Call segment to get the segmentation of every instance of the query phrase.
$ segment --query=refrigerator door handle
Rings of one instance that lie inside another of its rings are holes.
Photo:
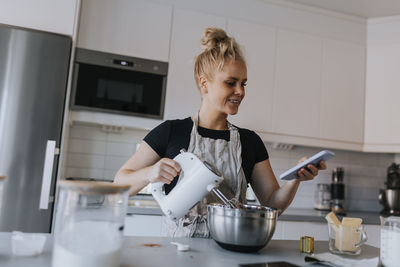
[[[48,140],[47,143],[45,157],[43,172],[42,180],[42,184],[40,198],[39,209],[46,210],[48,209],[48,207],[50,196],[50,190],[53,170],[54,158],[56,154],[56,141],[52,140]]]

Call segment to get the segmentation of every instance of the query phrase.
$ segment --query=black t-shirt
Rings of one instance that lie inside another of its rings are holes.
[[[179,154],[182,148],[188,149],[193,122],[189,116],[188,118],[180,120],[168,120],[160,124],[145,136],[144,141],[162,158],[168,158],[172,159]],[[259,136],[253,131],[247,129],[239,128],[240,139],[242,148],[242,167],[244,171],[246,179],[248,183],[251,181],[251,175],[255,164],[270,158],[264,144]],[[215,130],[204,128],[199,126],[198,129],[199,134],[204,137],[216,139],[223,139],[229,142],[230,136],[229,130]],[[178,179],[174,179],[170,184],[165,184],[165,190],[167,194],[175,185]]]

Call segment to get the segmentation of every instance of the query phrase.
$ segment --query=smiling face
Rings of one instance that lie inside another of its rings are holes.
[[[221,71],[216,71],[211,80],[203,77],[200,78],[200,87],[203,103],[208,109],[212,109],[219,113],[222,113],[228,115],[233,115],[238,112],[239,106],[245,95],[245,88],[247,80],[247,69],[245,63],[241,60],[231,60],[225,63]]]

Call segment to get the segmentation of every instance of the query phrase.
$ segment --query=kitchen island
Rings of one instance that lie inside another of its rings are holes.
[[[200,266],[215,267],[228,266],[239,266],[239,264],[267,262],[285,261],[302,266],[307,264],[304,260],[305,254],[299,252],[299,241],[295,240],[273,240],[265,247],[257,253],[239,253],[226,250],[218,246],[212,239],[184,238],[150,237],[126,237],[121,257],[121,267],[136,266],[140,267],[161,266],[165,267],[168,266],[178,267],[189,266],[193,267]],[[48,234],[48,238],[44,251],[41,255],[33,257],[23,257],[11,255],[11,233],[0,233],[0,266],[5,267],[43,267],[51,265],[52,247],[52,236]],[[360,256],[354,258],[357,259],[367,259],[379,257],[379,249],[371,246],[364,246]],[[324,241],[315,241],[315,253],[322,253],[328,251],[328,242]],[[172,241],[190,245],[190,250],[185,252],[177,251],[176,246],[171,244]]]

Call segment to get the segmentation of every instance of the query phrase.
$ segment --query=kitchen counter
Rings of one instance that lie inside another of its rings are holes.
[[[292,221],[322,222],[326,223],[325,215],[329,213],[326,211],[320,211],[313,209],[306,209],[288,208],[279,218],[279,220]],[[350,211],[348,211],[345,217],[354,217],[363,219],[363,224],[380,225],[379,212]],[[340,220],[342,216],[338,216]]]
[[[264,248],[257,253],[239,253],[226,250],[218,246],[212,239],[190,238],[145,237],[127,237],[122,251],[121,262],[121,267],[136,266],[144,267],[149,266],[172,266],[176,267],[190,266],[194,267],[199,266],[217,267],[224,266],[228,267],[246,263],[285,261],[299,265],[306,265],[304,258],[305,254],[299,253],[299,241],[295,240],[273,240]],[[48,235],[44,253],[35,257],[20,257],[11,255],[11,246],[10,241],[11,233],[0,233],[0,266],[5,267],[39,267],[50,266],[52,254],[52,236]],[[354,258],[361,260],[366,259],[375,258],[379,256],[379,249],[365,245],[360,256]],[[324,241],[315,241],[315,253],[322,253],[328,251],[328,242]],[[186,252],[181,252],[177,251],[175,246],[170,244],[171,241],[175,241],[190,245],[191,250]]]
[[[328,212],[324,211],[318,211],[314,209],[306,209],[288,208],[280,217],[279,215],[279,220],[286,221],[296,221],[313,222],[317,222],[326,223],[325,216]],[[150,196],[136,196],[130,199],[128,209],[128,214],[156,215],[163,215],[162,211],[155,200]],[[380,225],[379,212],[348,211],[346,217],[357,217],[363,219],[363,224]]]

